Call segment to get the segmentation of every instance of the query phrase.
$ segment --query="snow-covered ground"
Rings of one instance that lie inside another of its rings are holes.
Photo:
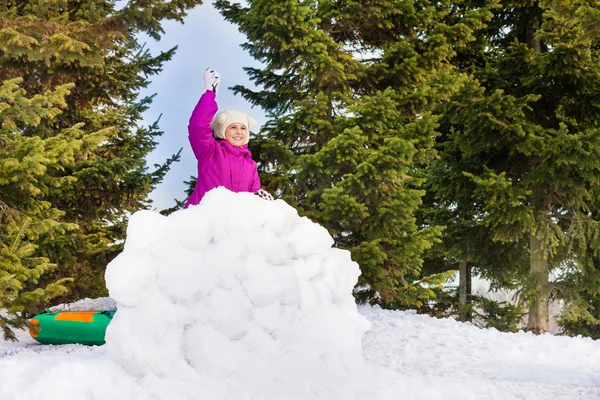
[[[55,400],[211,399],[461,399],[585,399],[600,399],[600,344],[590,339],[503,333],[452,320],[354,305],[351,292],[360,271],[347,252],[332,248],[332,240],[323,228],[300,216],[283,201],[269,202],[247,193],[235,194],[219,189],[208,193],[201,205],[164,217],[152,212],[139,212],[131,218],[124,252],[108,266],[106,279],[112,301],[102,300],[102,307],[119,309],[107,330],[107,344],[101,347],[39,345],[20,331],[20,343],[0,342],[0,400]],[[85,304],[71,306],[71,310],[85,308]]]
[[[397,312],[362,306],[359,310],[371,323],[373,328],[363,337],[363,353],[367,361],[363,375],[356,380],[363,385],[364,395],[357,388],[350,399],[472,399],[591,400],[600,398],[600,343],[587,339],[550,336],[534,336],[528,333],[502,333],[495,330],[482,330],[473,326],[451,320],[439,320],[406,312]],[[113,399],[217,399],[201,396],[203,379],[198,376],[198,385],[186,381],[186,388],[177,388],[181,384],[174,380],[161,381],[157,376],[133,377],[109,359],[106,346],[90,347],[75,345],[50,346],[37,344],[23,332],[20,343],[0,342],[0,398],[8,400],[34,399],[38,398],[62,400]],[[307,382],[307,392],[298,391],[296,396],[246,396],[247,388],[240,387],[236,396],[223,398],[252,399],[338,399],[315,393],[310,394]]]

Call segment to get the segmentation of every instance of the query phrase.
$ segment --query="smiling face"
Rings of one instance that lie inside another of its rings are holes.
[[[229,124],[225,130],[225,137],[228,142],[234,146],[239,147],[243,146],[245,144],[248,133],[246,125],[239,123],[233,123]]]

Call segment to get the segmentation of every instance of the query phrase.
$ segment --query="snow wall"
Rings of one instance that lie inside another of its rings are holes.
[[[151,211],[137,212],[130,218],[124,250],[107,268],[106,281],[110,296],[118,304],[118,311],[107,330],[106,345],[109,356],[139,380],[157,380],[172,379],[201,385],[197,389],[224,398],[244,388],[248,398],[280,398],[311,397],[311,391],[331,391],[330,398],[344,395],[340,381],[357,375],[363,363],[361,341],[370,324],[358,311],[351,292],[361,272],[348,251],[332,248],[333,240],[326,229],[297,214],[296,210],[281,200],[267,201],[249,193],[233,193],[221,187],[207,193],[200,205],[176,212],[167,217]],[[312,393],[314,397],[327,393]]]

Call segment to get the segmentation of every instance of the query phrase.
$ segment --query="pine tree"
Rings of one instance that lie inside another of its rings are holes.
[[[494,241],[525,248],[529,252],[528,272],[521,282],[524,296],[530,301],[528,329],[537,333],[548,331],[548,300],[553,295],[559,295],[565,288],[549,281],[549,271],[580,259],[587,247],[574,244],[588,241],[595,236],[594,206],[598,193],[598,170],[600,166],[599,108],[597,95],[600,84],[599,46],[597,22],[600,9],[597,5],[583,1],[574,2],[518,1],[496,9],[491,23],[480,32],[479,41],[456,59],[456,66],[472,77],[443,112],[445,158],[457,162],[445,164],[450,174],[460,178],[447,181],[448,187],[467,177],[472,184],[467,195],[482,205],[479,216],[486,225]],[[518,271],[514,276],[523,275],[525,271]]]
[[[36,254],[49,259],[58,266],[50,279],[70,277],[76,278],[71,297],[93,297],[105,294],[103,277],[106,264],[120,251],[128,214],[149,206],[148,195],[161,180],[178,155],[151,169],[146,166],[145,156],[157,146],[156,138],[162,134],[157,123],[147,126],[140,126],[141,114],[151,105],[152,97],[139,98],[140,91],[148,85],[150,77],[160,72],[163,64],[171,58],[175,48],[154,56],[138,41],[138,35],[144,33],[156,39],[163,33],[161,23],[168,19],[182,21],[188,9],[200,4],[201,0],[132,0],[118,8],[115,0],[48,1],[21,0],[0,3],[0,80],[22,78],[21,86],[31,96],[65,84],[71,84],[62,113],[33,125],[18,125],[19,134],[33,140],[50,140],[66,129],[76,129],[82,137],[93,136],[95,132],[102,131],[105,139],[86,152],[74,155],[74,161],[67,166],[47,170],[44,179],[62,184],[37,194],[36,199],[63,214],[61,219],[71,227],[59,235],[41,236]],[[18,197],[20,192],[9,194]]]
[[[362,294],[389,307],[408,307],[422,304],[433,296],[432,288],[442,283],[448,275],[420,276],[424,251],[433,245],[440,233],[440,227],[418,225],[415,216],[422,199],[422,170],[435,156],[433,148],[437,122],[431,111],[460,87],[449,60],[454,56],[454,46],[464,46],[473,39],[472,32],[490,12],[485,9],[474,10],[466,18],[451,25],[444,23],[444,18],[454,12],[451,4],[422,1],[410,2],[374,0],[369,2],[324,0],[311,2],[293,0],[277,1],[254,0],[246,7],[226,1],[217,1],[216,5],[228,20],[238,25],[249,41],[243,47],[265,66],[261,69],[247,68],[248,75],[263,89],[257,92],[238,86],[233,89],[254,104],[266,110],[270,116],[252,150],[258,157],[263,184],[292,204],[304,215],[325,226],[334,238],[336,246],[350,250],[362,271],[360,286],[367,289]]]
[[[58,237],[78,227],[61,220],[65,213],[46,201],[43,197],[71,183],[68,178],[54,178],[51,171],[59,171],[73,166],[77,157],[89,157],[92,149],[106,138],[104,131],[94,132],[86,135],[76,126],[60,130],[53,137],[45,138],[23,135],[24,130],[38,126],[43,122],[55,120],[66,105],[65,99],[73,85],[65,84],[29,98],[20,86],[22,78],[4,81],[0,87],[0,118],[3,122],[0,131],[0,311],[0,324],[5,338],[15,339],[12,328],[20,328],[26,325],[27,311],[39,311],[43,304],[55,297],[66,293],[67,277],[40,286],[40,277],[57,267],[46,257],[40,256],[36,249],[44,239]]]
[[[477,184],[463,172],[480,168],[480,163],[470,163],[462,154],[458,147],[459,141],[449,140],[445,133],[451,130],[446,123],[448,118],[442,115],[440,130],[443,134],[439,136],[437,147],[440,155],[427,170],[427,192],[420,218],[427,224],[434,224],[444,226],[441,242],[426,254],[425,271],[440,272],[451,270],[459,270],[457,294],[445,290],[439,297],[449,297],[441,306],[446,310],[442,315],[458,313],[461,320],[469,320],[474,306],[473,299],[478,300],[471,292],[471,279],[476,275],[490,281],[492,289],[509,289],[518,290],[526,275],[523,270],[529,265],[528,248],[518,242],[498,242],[489,226],[484,203],[474,195]]]

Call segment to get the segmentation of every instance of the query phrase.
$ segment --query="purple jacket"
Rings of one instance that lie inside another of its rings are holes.
[[[260,181],[257,170],[257,165],[253,160],[247,145],[240,147],[234,146],[225,140],[217,140],[213,138],[210,123],[218,109],[213,91],[206,91],[200,99],[191,116],[188,127],[189,139],[192,149],[198,161],[198,179],[194,190],[184,207],[198,204],[206,192],[221,185],[234,192],[257,192],[260,188]]]

